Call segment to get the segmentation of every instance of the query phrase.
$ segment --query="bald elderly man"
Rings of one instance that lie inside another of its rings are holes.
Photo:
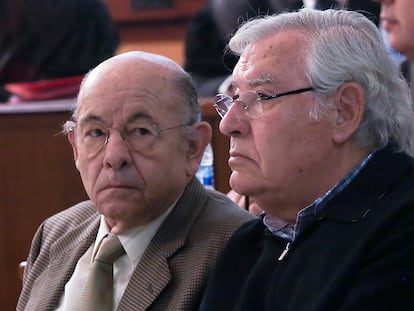
[[[87,310],[80,305],[87,290],[85,285],[97,250],[107,237],[115,238],[122,245],[120,255],[111,266],[113,283],[104,293],[109,295],[108,300],[99,310],[195,310],[199,304],[207,279],[218,254],[229,237],[239,226],[254,216],[242,210],[222,193],[205,190],[195,177],[204,150],[211,138],[211,129],[208,123],[199,121],[200,112],[193,80],[180,66],[165,57],[143,52],[128,52],[106,60],[90,72],[82,83],[73,117],[64,127],[73,150],[75,162],[90,200],[78,204],[43,221],[33,239],[17,310]],[[99,294],[101,304],[105,295]],[[98,310],[90,305],[88,310]]]

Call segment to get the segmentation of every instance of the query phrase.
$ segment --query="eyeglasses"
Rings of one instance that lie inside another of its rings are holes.
[[[232,97],[226,94],[216,94],[216,101],[213,105],[221,118],[224,118],[225,114],[229,111],[233,104],[236,102],[240,103],[247,116],[253,118],[257,118],[263,116],[263,109],[262,102],[278,98],[289,95],[298,94],[314,90],[314,87],[307,87],[285,92],[272,95],[267,95],[253,91],[247,91],[241,94]]]
[[[122,138],[127,144],[130,150],[138,152],[143,152],[148,151],[152,147],[159,136],[162,132],[191,125],[192,124],[182,124],[166,128],[159,129],[157,125],[153,123],[145,121],[138,121],[132,122],[121,128],[108,127],[100,121],[87,121],[79,123],[72,121],[67,121],[65,125],[67,131],[72,132],[76,130],[75,134],[78,141],[78,148],[84,148],[86,151],[96,153],[102,150],[105,145],[110,141],[111,131],[117,130]]]

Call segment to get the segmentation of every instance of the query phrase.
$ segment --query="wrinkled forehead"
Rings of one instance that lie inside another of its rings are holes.
[[[280,83],[286,80],[299,79],[305,79],[304,67],[303,48],[305,44],[304,37],[298,31],[291,30],[284,31],[251,44],[242,53],[239,60],[234,69],[233,74],[234,85],[246,84],[259,84]]]
[[[130,68],[120,68],[118,67],[111,70],[97,70],[92,72],[86,79],[83,84],[77,100],[77,119],[88,118],[91,116],[96,116],[103,119],[107,122],[126,122],[133,115],[139,114],[146,117],[155,122],[160,121],[164,118],[169,118],[175,115],[174,111],[179,110],[173,105],[178,102],[179,96],[175,82],[170,76],[168,72],[160,68],[148,70],[139,70],[136,72],[131,72]]]

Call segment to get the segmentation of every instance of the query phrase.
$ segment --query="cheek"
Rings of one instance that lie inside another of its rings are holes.
[[[135,157],[134,161],[135,165],[135,168],[142,177],[145,183],[149,186],[155,185],[157,187],[161,184],[170,184],[174,179],[178,179],[180,175],[184,175],[186,170],[185,165],[185,155],[181,153],[178,153],[171,148],[162,152],[158,152],[144,157]]]
[[[414,10],[412,10],[413,12],[411,13],[410,11],[409,16],[406,17],[405,22],[406,22],[405,29],[405,35],[407,40],[407,44],[410,44],[412,47],[414,44],[413,36],[414,32]],[[406,14],[408,14],[407,12]]]
[[[396,30],[389,33],[388,37],[390,45],[396,50],[404,54],[410,51],[408,50],[414,48],[414,42],[412,39],[412,32],[414,32],[414,23],[410,21],[407,20]]]
[[[276,165],[287,166],[291,163],[296,163],[298,173],[301,169],[301,163],[310,159],[317,153],[319,148],[329,140],[329,131],[327,131],[328,125],[321,122],[312,121],[306,113],[289,113],[277,118],[273,118],[273,120],[267,120],[262,127],[257,130],[256,141],[261,141],[260,146],[257,146],[258,152],[266,164],[266,169],[271,169]]]
[[[297,114],[288,112],[281,114],[275,115],[271,118],[262,121],[255,130],[255,140],[261,142],[261,149],[268,150],[272,153],[276,152],[277,153],[284,152],[301,144],[304,138],[303,127],[301,119]]]
[[[95,159],[91,159],[81,153],[79,153],[77,158],[75,162],[78,170],[80,174],[85,190],[90,198],[93,198],[93,190],[97,180],[99,173],[102,168],[102,161]]]

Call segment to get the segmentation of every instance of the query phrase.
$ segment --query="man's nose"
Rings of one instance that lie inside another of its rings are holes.
[[[230,108],[224,116],[220,122],[219,127],[220,132],[227,136],[240,136],[248,130],[248,122],[246,114],[242,111],[240,111],[240,107],[239,103],[234,103]]]
[[[124,138],[120,131],[112,130],[109,134],[106,141],[104,153],[105,153],[104,158],[104,165],[113,169],[117,170],[121,168],[130,164],[132,160],[131,153],[127,142]]]

